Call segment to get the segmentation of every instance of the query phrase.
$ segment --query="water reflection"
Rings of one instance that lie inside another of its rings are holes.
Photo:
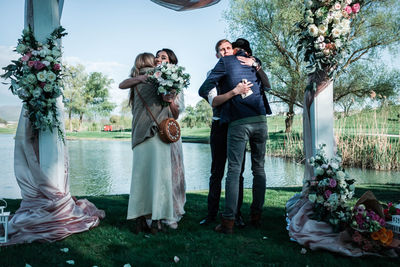
[[[73,195],[90,195],[123,194],[129,193],[132,163],[132,153],[129,141],[110,141],[106,140],[96,141],[76,140],[67,142],[69,154],[70,172],[70,188]],[[206,144],[198,144],[184,143],[183,147],[187,189],[188,191],[208,189],[208,182],[210,174],[210,146]],[[303,170],[303,165],[298,164],[278,158],[266,158],[265,167],[268,187],[298,186],[302,184]],[[2,172],[0,182],[0,197],[13,198],[20,198],[20,191],[14,176],[13,167],[13,156],[14,144],[13,135],[0,134],[0,145],[2,156],[0,164]],[[400,172],[385,172],[356,169],[347,169],[349,175],[357,179],[357,183],[382,183],[400,183]],[[252,181],[250,153],[246,153],[246,169],[244,175],[245,179],[244,183],[246,188],[251,188]]]

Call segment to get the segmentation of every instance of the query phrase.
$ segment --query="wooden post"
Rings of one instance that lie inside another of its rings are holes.
[[[54,128],[52,132],[47,130],[47,131],[39,131],[39,160],[41,169],[48,178],[51,184],[62,191],[64,191],[65,182],[64,145],[60,139],[59,140],[57,129]],[[33,30],[34,35],[37,41],[44,43],[46,40],[55,29],[60,26],[60,17],[62,9],[63,1],[55,0],[26,0],[25,5],[25,27],[30,26]],[[57,103],[60,121],[63,123],[63,105],[61,97],[57,99]]]
[[[313,156],[315,156],[317,150],[321,144],[325,144],[325,153],[328,158],[332,158],[334,155],[334,134],[333,125],[334,121],[333,104],[333,82],[330,82],[329,85],[316,96],[310,108],[310,114],[311,132],[312,138]]]

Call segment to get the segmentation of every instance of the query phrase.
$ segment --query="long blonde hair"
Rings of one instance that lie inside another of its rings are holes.
[[[132,67],[131,72],[131,77],[135,77],[139,75],[140,69],[147,67],[154,67],[155,65],[155,56],[151,53],[149,53],[145,52],[138,55],[135,60],[135,65]],[[132,106],[134,99],[134,88],[131,88],[130,91],[128,106]]]
[[[134,77],[139,75],[140,68],[141,69],[147,67],[154,67],[155,65],[155,57],[152,53],[148,53],[146,52],[138,55],[135,60],[135,65],[132,67],[131,72],[131,77]]]

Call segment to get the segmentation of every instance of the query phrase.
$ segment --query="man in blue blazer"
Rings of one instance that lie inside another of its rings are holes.
[[[253,175],[253,201],[251,205],[251,216],[250,223],[255,226],[259,226],[265,197],[265,188],[266,180],[264,167],[267,132],[266,115],[271,113],[269,106],[264,94],[264,88],[255,68],[243,64],[237,58],[237,56],[248,57],[252,56],[249,42],[241,38],[232,44],[235,51],[235,55],[222,57],[199,89],[199,95],[203,97],[207,96],[209,91],[218,85],[222,94],[229,92],[240,82],[253,84],[251,90],[246,94],[233,96],[231,99],[222,104],[221,113],[221,122],[229,124],[228,129],[228,171],[226,179],[225,194],[226,194],[225,205],[225,209],[222,215],[221,224],[216,227],[215,231],[232,234],[237,206],[239,183],[239,177],[245,149],[247,141],[250,143]]]

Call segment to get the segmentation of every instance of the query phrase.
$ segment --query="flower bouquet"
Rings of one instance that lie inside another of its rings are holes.
[[[148,73],[148,80],[153,83],[157,86],[157,91],[159,95],[174,94],[179,94],[183,89],[188,87],[190,83],[190,76],[188,73],[184,73],[185,68],[174,64],[164,63],[158,66]],[[162,102],[167,105],[170,103]]]
[[[391,202],[390,201],[387,205],[387,208],[384,209],[385,220],[387,221],[391,221],[393,215],[400,215],[400,203],[399,205],[395,205]]]
[[[330,160],[327,159],[323,150],[324,146],[323,144],[318,150],[315,157],[311,157],[309,161],[314,168],[314,172],[315,176],[309,181],[309,193],[308,198],[313,204],[313,210],[314,212],[312,218],[320,221],[324,221],[332,225],[333,229],[337,232],[343,230],[349,222],[351,220],[352,214],[351,210],[347,202],[353,197],[355,189],[354,180],[350,178],[341,165],[341,157],[337,156]]]
[[[299,49],[304,51],[304,60],[310,64],[307,68],[309,75],[318,72],[327,72],[329,78],[333,76],[337,66],[341,60],[347,53],[347,46],[349,42],[349,36],[351,31],[350,22],[356,15],[360,11],[362,0],[355,1],[351,0],[305,0],[304,19],[297,25],[300,29],[300,38],[298,43]]]
[[[382,208],[371,191],[367,191],[357,202],[353,210],[353,217],[350,225],[352,229],[352,241],[363,250],[369,252],[381,252],[390,247],[390,249],[394,239],[393,231],[385,228],[386,223],[384,217]]]
[[[23,105],[27,112],[26,115],[29,119],[35,132],[48,130],[52,131],[56,127],[60,138],[64,141],[64,136],[62,128],[62,123],[58,118],[58,113],[56,101],[58,97],[63,96],[62,87],[62,76],[61,51],[56,41],[66,35],[64,28],[60,27],[53,31],[45,44],[38,42],[35,38],[31,29],[29,28],[23,30],[22,38],[18,40],[18,44],[15,50],[22,56],[17,60],[13,60],[11,64],[3,68],[6,73],[0,76],[5,79],[10,79],[11,83],[9,88],[13,94],[18,96],[23,101]]]

